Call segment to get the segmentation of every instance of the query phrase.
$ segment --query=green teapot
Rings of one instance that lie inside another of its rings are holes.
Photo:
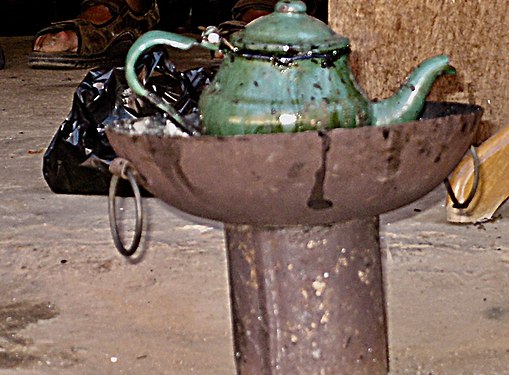
[[[392,97],[379,101],[370,101],[356,82],[348,65],[350,43],[348,39],[337,34],[323,22],[306,14],[305,2],[293,0],[284,0],[277,3],[274,12],[251,22],[242,30],[233,34],[229,40],[223,39],[215,28],[207,28],[199,41],[183,35],[159,31],[150,31],[139,38],[130,49],[126,62],[127,81],[134,92],[148,98],[171,116],[176,123],[185,127],[185,121],[172,107],[149,91],[140,83],[134,69],[137,59],[151,47],[162,44],[181,49],[188,49],[197,45],[215,51],[220,50],[225,56],[213,81],[201,94],[199,105],[203,134],[220,136],[288,132],[396,124],[414,120],[419,117],[432,84],[441,74],[454,74],[455,70],[449,63],[448,57],[441,55],[427,59],[416,68]]]

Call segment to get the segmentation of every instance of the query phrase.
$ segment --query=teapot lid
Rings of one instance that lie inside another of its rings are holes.
[[[334,50],[349,48],[349,39],[337,34],[323,22],[306,14],[307,7],[303,1],[291,0],[282,0],[277,3],[274,12],[266,16],[258,18],[247,25],[245,29],[234,34],[230,41],[237,50],[243,51],[255,51],[261,53],[290,55],[311,54],[327,52]]]

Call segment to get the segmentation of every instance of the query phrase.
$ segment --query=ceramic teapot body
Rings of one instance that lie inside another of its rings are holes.
[[[135,42],[128,55],[126,69],[128,83],[135,92],[149,98],[179,123],[183,121],[173,109],[145,89],[139,82],[134,71],[134,65],[141,54],[154,45],[163,44],[182,49],[188,49],[197,44],[212,50],[220,49],[226,54],[214,80],[202,93],[199,104],[204,134],[217,135],[258,134],[280,132],[290,132],[400,123],[417,119],[433,83],[440,74],[454,72],[446,56],[437,56],[429,59],[417,67],[394,96],[382,101],[371,102],[357,85],[348,66],[350,48],[348,39],[336,34],[324,23],[306,14],[306,5],[301,1],[283,0],[276,5],[275,12],[251,22],[244,30],[234,34],[230,41],[223,41],[215,32],[205,32],[201,42],[181,35],[158,31],[148,32]]]
[[[218,135],[251,134],[282,132],[292,132],[367,125],[371,123],[368,101],[355,86],[347,67],[347,56],[343,55],[330,66],[322,67],[319,60],[303,60],[287,65],[272,63],[257,59],[250,59],[246,57],[226,57],[213,82],[205,90],[200,99],[199,106],[203,116],[205,133]]]

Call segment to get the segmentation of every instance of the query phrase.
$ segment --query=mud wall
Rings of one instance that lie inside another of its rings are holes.
[[[509,125],[509,60],[509,2],[502,0],[483,1],[449,0],[410,0],[406,1],[388,0],[329,0],[329,24],[337,32],[350,38],[352,45],[351,64],[357,79],[371,98],[385,98],[396,90],[413,67],[426,58],[438,54],[447,54],[458,71],[457,76],[441,78],[434,87],[429,98],[433,100],[447,100],[482,105],[485,110],[482,127],[477,139],[482,139],[504,126]]]

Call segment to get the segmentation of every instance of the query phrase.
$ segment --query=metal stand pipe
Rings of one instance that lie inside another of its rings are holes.
[[[378,217],[369,217],[329,225],[313,226],[271,227],[241,225],[225,225],[228,256],[235,357],[238,375],[385,375],[388,371],[388,355],[382,268],[379,241]]]

